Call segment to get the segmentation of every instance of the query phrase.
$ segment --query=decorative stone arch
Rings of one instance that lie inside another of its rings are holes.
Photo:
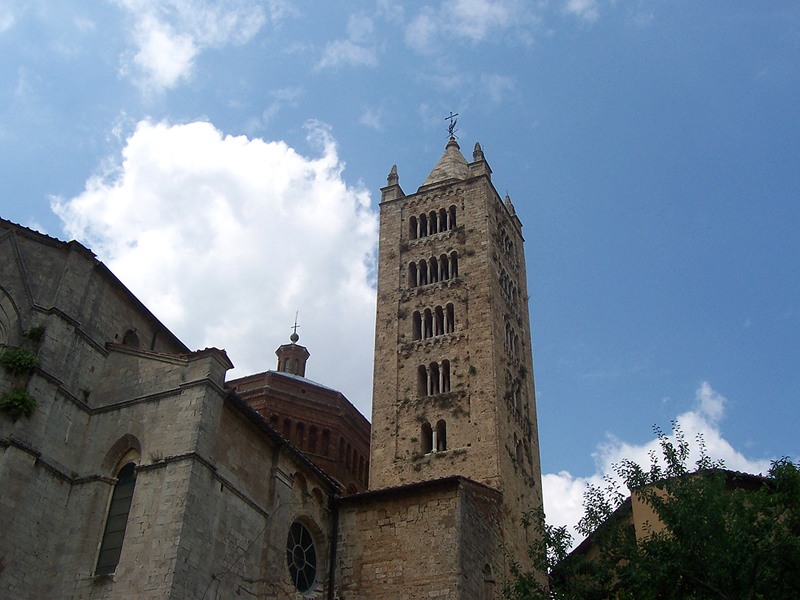
[[[312,517],[304,513],[296,516],[287,529],[286,538],[286,561],[287,575],[293,586],[304,596],[321,597],[325,580],[326,551],[327,547],[325,534]]]
[[[14,302],[10,295],[0,286],[0,347],[7,346],[18,346],[22,335],[22,329],[18,311]]]
[[[132,462],[136,465],[141,464],[141,444],[137,437],[130,434],[125,434],[116,441],[107,452],[102,463],[102,471],[109,476],[116,477],[117,471],[127,463]]]
[[[137,333],[135,328],[131,328],[126,331],[123,336],[122,340],[122,344],[126,346],[138,349],[140,348],[140,341]]]

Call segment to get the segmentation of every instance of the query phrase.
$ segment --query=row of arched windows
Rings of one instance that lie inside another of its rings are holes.
[[[507,399],[514,410],[518,413],[522,412],[523,404],[523,400],[522,385],[520,379],[513,377],[510,372],[506,372]]]
[[[316,425],[311,425],[307,428],[303,422],[294,422],[289,418],[280,419],[278,415],[273,414],[270,419],[270,423],[276,430],[280,430],[285,438],[292,442],[298,449],[311,454],[316,454],[335,459],[344,464],[346,469],[358,480],[366,485],[368,469],[368,459],[360,454],[343,436],[339,439],[339,453],[334,457],[330,442],[331,432],[327,428],[320,430]]]
[[[514,243],[504,228],[500,228],[500,247],[502,251],[509,259],[510,263],[516,271],[517,266],[517,257]]]
[[[439,420],[434,429],[429,422],[425,421],[421,427],[421,449],[423,454],[434,452],[438,452],[447,450],[446,422],[443,420]]]
[[[501,268],[500,277],[500,288],[503,295],[508,302],[515,316],[519,317],[519,295],[517,286],[508,274],[505,269]]]
[[[514,330],[510,322],[506,320],[505,329],[505,348],[508,353],[515,357],[519,358],[521,354],[521,343],[519,335]]]
[[[450,381],[450,362],[444,359],[441,363],[433,362],[428,365],[420,365],[417,370],[418,378],[418,394],[420,397],[434,395],[449,392],[451,388]]]
[[[411,216],[409,220],[409,235],[410,239],[417,239],[430,235],[454,229],[456,226],[456,206],[452,205],[447,209],[443,208],[418,215],[420,216]]]
[[[409,263],[409,287],[416,287],[447,280],[458,277],[458,259],[456,251],[452,251],[449,255],[443,254],[438,257],[433,257],[415,262]]]
[[[413,340],[425,339],[454,332],[454,304],[448,303],[445,307],[437,306],[433,309],[425,309],[422,311],[415,311],[412,316],[412,336]]]

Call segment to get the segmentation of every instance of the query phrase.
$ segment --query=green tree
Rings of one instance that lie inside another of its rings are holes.
[[[530,549],[534,573],[523,573],[517,565],[512,565],[513,580],[503,591],[508,600],[623,599],[795,599],[800,597],[800,466],[786,458],[774,461],[765,477],[725,471],[722,462],[708,458],[702,438],[698,438],[701,458],[689,467],[690,446],[679,427],[673,427],[675,441],[656,428],[661,451],[652,455],[647,469],[628,459],[614,466],[615,473],[633,495],[656,514],[655,522],[646,524],[637,541],[631,518],[631,500],[610,477],[604,487],[589,487],[584,498],[585,514],[576,528],[590,539],[570,554],[572,539],[566,528],[546,525],[543,514],[527,514],[523,524],[536,530],[538,540]],[[544,585],[534,572],[548,573],[548,585]]]

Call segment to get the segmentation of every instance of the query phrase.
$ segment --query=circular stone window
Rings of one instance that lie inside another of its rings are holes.
[[[293,522],[287,537],[287,562],[292,582],[299,591],[304,593],[311,589],[315,582],[317,569],[315,546],[310,532],[301,522]]]

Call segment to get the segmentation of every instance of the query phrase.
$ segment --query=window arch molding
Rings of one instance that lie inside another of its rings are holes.
[[[305,516],[298,516],[292,523],[287,531],[286,546],[286,563],[289,577],[294,587],[304,595],[321,589],[320,575],[323,564],[322,546],[320,542],[323,538],[322,532],[313,520]]]

